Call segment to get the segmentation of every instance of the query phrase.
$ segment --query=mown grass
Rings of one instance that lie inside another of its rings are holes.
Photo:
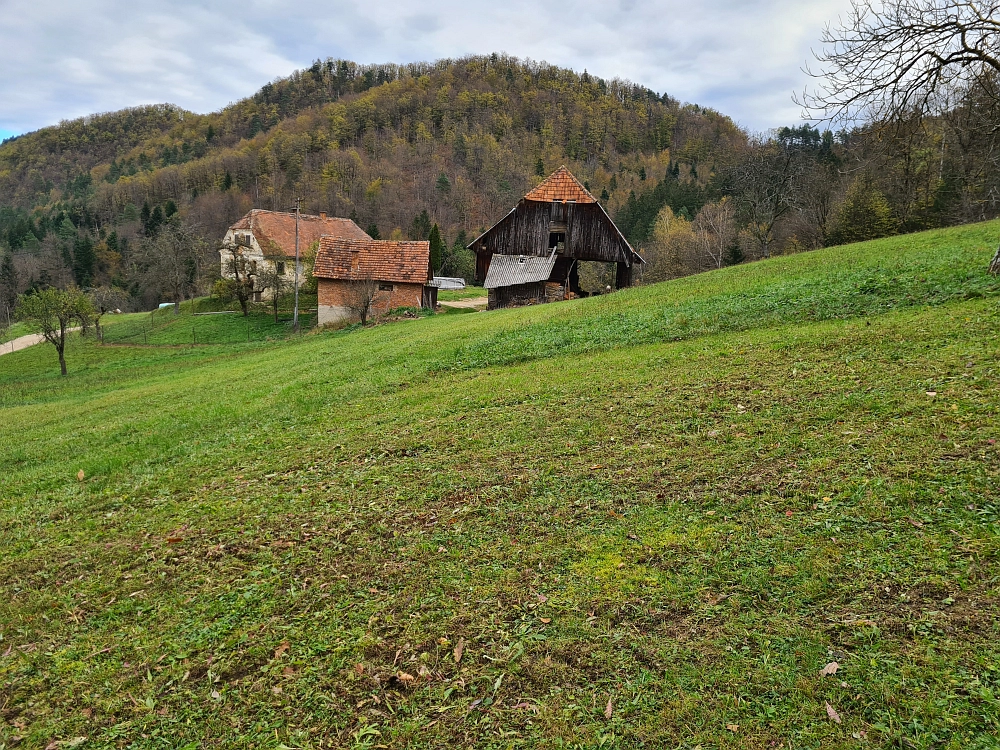
[[[73,338],[68,379],[58,377],[52,352],[41,346],[0,359],[0,470],[2,477],[0,577],[10,596],[0,603],[0,744],[37,747],[84,738],[81,747],[949,747],[995,747],[999,727],[997,390],[1000,311],[995,286],[969,275],[973,298],[952,287],[954,264],[932,265],[926,235],[785,259],[607,297],[512,311],[428,318],[267,344],[208,347],[101,347]],[[871,273],[906,242],[927,270],[920,295],[864,304],[815,292],[825,318],[782,312],[732,332],[725,297],[700,334],[652,343],[615,325],[618,316],[660,314],[725,292],[795,302],[806,278]],[[988,259],[994,224],[936,234],[942,247],[958,247],[968,270]],[[503,350],[516,364],[474,363],[469,354],[520,333],[571,345]],[[572,333],[589,314],[603,349],[580,352],[575,334],[553,339],[560,322]],[[818,675],[830,660],[842,665],[835,677]]]
[[[277,322],[272,314],[256,308],[246,317],[236,312],[202,312],[194,314],[190,312],[190,302],[180,313],[175,315],[173,308],[165,308],[148,313],[137,313],[103,317],[105,344],[178,345],[230,344],[286,338],[293,333],[292,314],[280,311]],[[311,328],[315,323],[316,314],[303,312],[299,315],[300,329]]]
[[[484,288],[470,285],[460,290],[439,290],[438,295],[438,301],[457,301],[467,299],[483,297],[487,297],[487,292]]]

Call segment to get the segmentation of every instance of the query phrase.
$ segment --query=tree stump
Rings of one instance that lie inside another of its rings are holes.
[[[988,272],[995,276],[1000,274],[1000,246],[993,257],[993,258],[989,266]]]

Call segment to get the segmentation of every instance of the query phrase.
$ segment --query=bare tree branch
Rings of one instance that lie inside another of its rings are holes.
[[[807,66],[805,71],[821,82],[817,90],[796,97],[807,118],[844,122],[885,122],[941,110],[951,90],[977,85],[1000,73],[1000,0],[852,0],[852,10],[836,26],[828,25],[821,36],[825,51],[813,54],[821,67],[816,73]]]

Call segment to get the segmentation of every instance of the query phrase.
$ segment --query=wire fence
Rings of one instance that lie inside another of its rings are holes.
[[[140,316],[135,314],[117,321],[113,315],[105,315],[102,321],[101,340],[107,344],[158,345],[166,346],[189,345],[232,344],[284,339],[293,333],[293,315],[291,311],[279,311],[276,321],[274,315],[253,310],[246,318],[238,311],[193,312],[183,308],[178,315],[171,305]],[[316,313],[313,309],[299,310],[300,331],[315,325]]]

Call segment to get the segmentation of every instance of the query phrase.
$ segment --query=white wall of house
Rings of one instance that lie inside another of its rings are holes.
[[[272,293],[271,289],[261,290],[257,278],[258,272],[266,267],[273,267],[273,262],[265,258],[261,248],[252,232],[248,230],[237,230],[229,229],[223,239],[223,247],[220,251],[221,269],[221,274],[223,278],[235,279],[235,275],[230,268],[230,263],[232,255],[228,248],[237,245],[246,259],[251,276],[254,280],[255,301],[267,301],[271,299]],[[290,258],[284,262],[284,277],[290,289],[295,277],[294,260]],[[299,262],[299,280],[301,285],[303,278],[303,264]]]

